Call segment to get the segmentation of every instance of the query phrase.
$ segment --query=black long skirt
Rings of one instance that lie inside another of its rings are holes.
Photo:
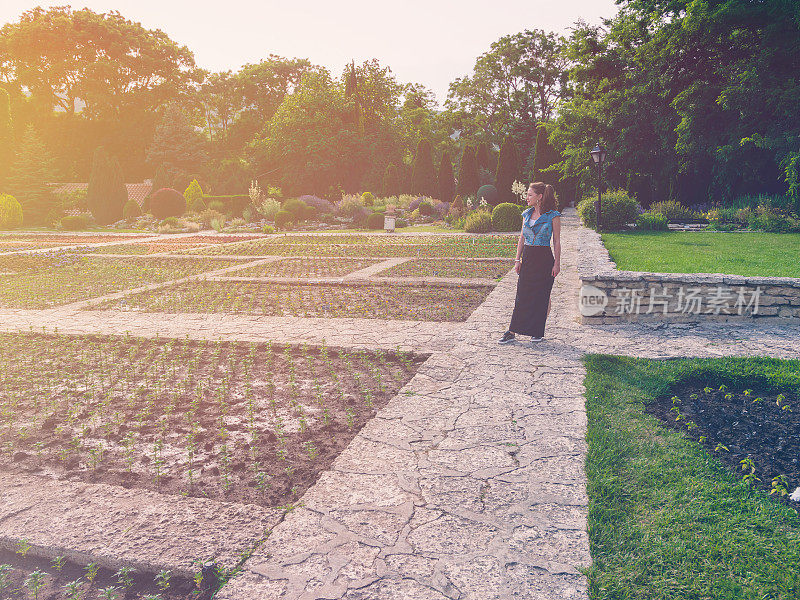
[[[522,263],[519,275],[514,309],[509,330],[514,333],[536,337],[543,337],[551,291],[554,281],[552,274],[554,259],[550,246],[537,246],[525,245],[523,249]]]

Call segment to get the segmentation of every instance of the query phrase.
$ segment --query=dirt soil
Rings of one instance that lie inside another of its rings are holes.
[[[161,588],[156,581],[157,573],[147,573],[131,572],[129,580],[106,568],[99,568],[93,577],[87,566],[68,562],[56,566],[55,562],[28,555],[0,549],[0,598],[8,600],[132,600],[158,597],[164,600],[210,600],[214,590],[200,581],[200,587],[193,580],[169,574],[169,580],[163,579]],[[35,583],[38,577],[30,578],[37,570],[41,575],[40,584]]]
[[[179,494],[274,507],[294,503],[332,462],[363,426],[413,375],[426,356],[380,352],[354,351],[230,342],[162,341],[136,338],[97,336],[76,337],[33,334],[1,334],[0,343],[0,468],[10,471]]]
[[[746,394],[744,389],[731,390],[714,388],[707,391],[703,383],[692,382],[679,385],[668,394],[657,399],[647,407],[647,411],[662,420],[669,427],[683,431],[717,457],[740,478],[751,470],[743,470],[741,461],[748,458],[753,461],[754,475],[762,481],[754,483],[766,490],[772,490],[772,479],[782,475],[786,478],[789,495],[800,485],[800,402],[795,394],[786,391],[779,402],[778,394],[762,392],[754,388]],[[777,493],[771,495],[796,509],[800,505]],[[672,397],[680,398],[680,402],[674,405]],[[676,421],[679,412],[684,417]],[[698,425],[689,429],[691,423]]]

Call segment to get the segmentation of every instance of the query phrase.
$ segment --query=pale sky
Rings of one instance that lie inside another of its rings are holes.
[[[434,91],[440,103],[445,99],[449,83],[456,78],[471,74],[477,56],[488,50],[492,42],[503,36],[531,28],[564,33],[579,19],[595,24],[617,12],[614,0],[403,0],[389,5],[378,0],[341,0],[337,2],[318,0],[265,0],[261,1],[229,0],[210,2],[202,0],[85,0],[71,5],[75,9],[87,7],[97,12],[117,10],[127,19],[139,22],[148,29],[161,29],[172,39],[193,51],[198,66],[211,70],[238,70],[244,63],[255,63],[272,53],[286,57],[308,58],[312,63],[325,66],[337,77],[352,59],[358,63],[371,58],[390,68],[400,83],[420,83]],[[1,0],[0,5],[0,24],[16,21],[23,12],[36,6],[69,5],[69,0],[39,3],[19,0]]]

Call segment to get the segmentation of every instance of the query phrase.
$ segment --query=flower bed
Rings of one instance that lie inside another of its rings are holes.
[[[377,274],[382,277],[426,277],[499,279],[508,273],[513,266],[513,262],[508,260],[482,261],[444,260],[412,260],[393,267]]]
[[[151,283],[159,283],[225,267],[237,263],[233,261],[154,258],[147,259],[133,257],[129,259],[95,258],[65,253],[49,253],[32,256],[26,255],[0,257],[0,308],[25,308],[40,309],[99,296],[109,293]]]
[[[177,313],[183,312],[232,313],[278,316],[291,316],[333,318],[361,318],[395,320],[440,321],[464,321],[483,301],[493,288],[488,286],[465,287],[367,285],[362,284],[346,285],[289,284],[241,282],[200,281],[139,294],[98,306],[100,310],[110,308],[114,309]]]
[[[124,337],[76,337],[33,334],[0,334],[0,371],[4,380],[0,392],[0,466],[13,472],[38,473],[68,479],[154,489],[163,493],[186,494],[276,507],[297,500],[348,443],[366,421],[409,380],[424,357],[377,351],[334,351],[327,348],[277,346],[267,343],[164,341]]]
[[[379,261],[364,259],[325,259],[310,257],[291,258],[247,268],[233,273],[232,276],[242,276],[257,277],[261,276],[288,277],[340,277],[372,265]]]

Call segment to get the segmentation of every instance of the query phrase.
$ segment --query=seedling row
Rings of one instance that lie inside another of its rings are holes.
[[[116,337],[63,336],[32,334],[0,334],[0,467],[13,471],[162,491],[277,507],[297,500],[381,406],[411,378],[424,357],[399,352],[334,350],[327,347],[279,346],[268,343],[204,342]]]
[[[464,321],[482,303],[493,288],[489,286],[470,287],[373,285],[287,284],[252,282],[198,281],[134,295],[98,306],[98,309],[116,309],[136,311],[179,313],[188,312],[253,314],[257,315],[428,321]]]

